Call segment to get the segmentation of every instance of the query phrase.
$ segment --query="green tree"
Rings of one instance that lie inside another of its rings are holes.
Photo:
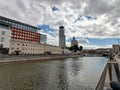
[[[69,50],[72,51],[73,50],[73,46],[69,47]]]
[[[73,48],[74,48],[74,52],[78,51],[79,49],[78,45],[74,45]]]
[[[74,45],[69,48],[70,51],[74,51],[75,52],[79,50],[79,49],[78,45]]]
[[[83,46],[80,46],[79,50],[82,51],[83,50]]]

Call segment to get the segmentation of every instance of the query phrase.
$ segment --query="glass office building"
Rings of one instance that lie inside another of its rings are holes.
[[[40,34],[40,43],[43,44],[47,44],[47,36],[43,34]]]

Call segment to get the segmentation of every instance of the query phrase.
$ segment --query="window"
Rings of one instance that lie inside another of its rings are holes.
[[[5,35],[5,31],[2,31],[2,35]]]
[[[14,50],[14,47],[12,47],[11,50]]]
[[[3,44],[0,44],[0,48],[3,48]]]
[[[4,42],[4,37],[1,37],[1,42]]]

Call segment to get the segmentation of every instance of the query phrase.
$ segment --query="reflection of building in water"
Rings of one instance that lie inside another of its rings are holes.
[[[64,61],[59,64],[60,66],[59,65],[58,76],[58,88],[61,90],[69,90],[68,87],[68,82],[67,71],[66,64],[65,66]]]
[[[78,42],[75,38],[74,36],[73,39],[71,42],[71,46],[78,45]]]

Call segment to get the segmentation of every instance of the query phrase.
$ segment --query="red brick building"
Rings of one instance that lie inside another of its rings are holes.
[[[31,25],[30,25],[20,22],[4,17],[0,16],[0,22],[7,24],[11,25],[10,26],[10,30],[12,31],[11,34],[11,39],[19,40],[30,41],[36,42],[40,43],[40,33],[39,35],[38,30],[41,30],[39,29],[38,28]]]

